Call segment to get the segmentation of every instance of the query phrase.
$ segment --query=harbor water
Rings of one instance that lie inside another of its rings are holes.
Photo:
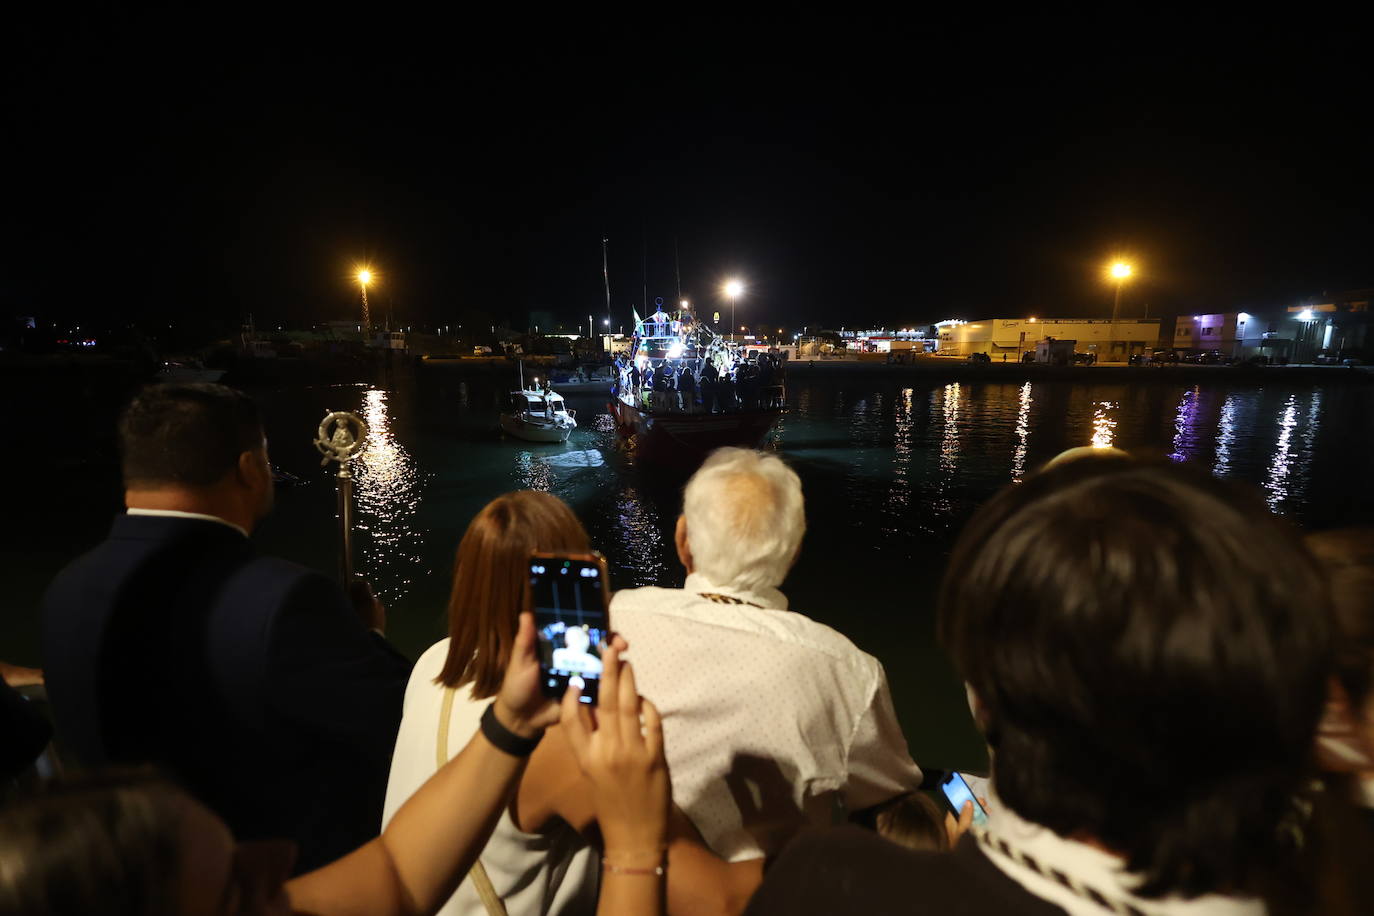
[[[957,678],[934,641],[934,603],[940,577],[958,528],[982,501],[1068,447],[1099,444],[1151,451],[1259,486],[1272,509],[1312,528],[1374,522],[1374,390],[1371,386],[1174,384],[1162,373],[1147,383],[949,381],[909,384],[893,377],[793,378],[788,387],[789,410],[764,446],[781,454],[802,475],[809,527],[799,561],[784,587],[795,609],[838,629],[885,664],[900,719],[918,763],[979,769],[986,763]],[[580,426],[565,445],[536,445],[499,437],[496,417],[511,387],[502,376],[400,367],[364,384],[304,386],[254,391],[265,414],[273,464],[302,481],[278,489],[276,510],[255,535],[262,549],[333,573],[337,565],[334,485],[310,442],[326,410],[356,410],[371,427],[367,448],[356,463],[358,570],[372,580],[389,608],[388,635],[412,657],[443,635],[453,552],[471,516],[496,494],[525,487],[553,492],[572,506],[609,560],[613,586],[680,585],[683,575],[672,546],[672,529],[680,507],[681,473],[646,463],[619,441],[602,396],[568,395]],[[0,562],[11,589],[0,627],[0,659],[38,664],[37,610],[46,583],[65,562],[100,539],[121,502],[112,449],[97,447],[85,461],[43,464],[41,442],[22,496]],[[79,422],[112,429],[112,412],[88,414]]]

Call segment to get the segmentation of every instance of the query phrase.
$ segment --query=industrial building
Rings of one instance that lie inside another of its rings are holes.
[[[1176,319],[1172,347],[1177,350],[1187,352],[1218,351],[1225,359],[1246,359],[1259,356],[1278,362],[1319,362],[1369,356],[1374,337],[1369,331],[1370,321],[1369,303],[1374,290],[1364,289],[1324,297],[1327,301],[1315,301],[1261,314],[1242,312],[1179,315]]]
[[[1147,353],[1160,345],[1160,319],[1041,319],[1033,317],[1021,319],[986,319],[975,321],[947,320],[936,324],[939,340],[937,350],[940,355],[967,356],[977,353],[986,353],[994,360],[1020,360],[1025,353],[1035,353],[1038,343],[1050,339],[1060,342],[1072,341],[1073,352],[1090,355],[1096,363],[1127,363],[1132,355]]]

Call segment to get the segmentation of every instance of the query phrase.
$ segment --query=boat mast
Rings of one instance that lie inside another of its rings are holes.
[[[612,320],[607,255],[607,245],[608,239],[603,237],[602,241],[603,247],[603,278],[605,286],[606,303],[607,311],[607,331],[609,334],[609,328]]]
[[[525,390],[525,386],[523,378],[523,359],[518,362],[519,368],[520,388],[523,392]]]
[[[680,270],[680,262],[677,235],[674,239],[675,259],[675,271],[677,283],[677,295],[678,301],[680,304],[682,300]]]

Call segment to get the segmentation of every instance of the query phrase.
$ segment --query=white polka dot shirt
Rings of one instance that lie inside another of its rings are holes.
[[[834,630],[787,609],[787,598],[774,588],[755,593],[715,586],[699,574],[692,574],[683,589],[641,588],[617,592],[610,608],[611,627],[626,638],[639,689],[662,713],[674,801],[685,811],[714,851],[731,862],[772,854],[801,826],[830,823],[847,812],[863,809],[919,787],[922,775],[911,757],[895,715],[882,665]]]

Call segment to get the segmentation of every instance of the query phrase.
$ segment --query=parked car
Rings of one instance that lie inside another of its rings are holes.
[[[1072,364],[1090,366],[1095,364],[1096,360],[1096,353],[1074,352],[1072,359]]]

